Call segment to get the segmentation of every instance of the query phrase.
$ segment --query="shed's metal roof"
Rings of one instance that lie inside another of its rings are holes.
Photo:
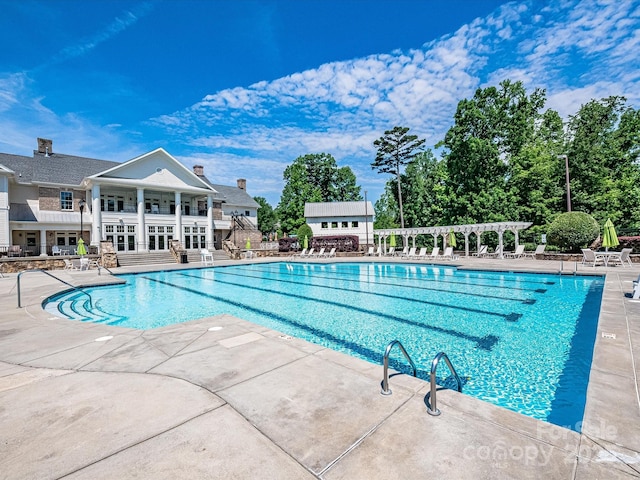
[[[352,202],[328,202],[306,203],[304,213],[305,218],[324,217],[330,217],[334,218],[339,217],[347,217],[374,216],[374,209],[372,203],[368,200],[365,207],[365,201],[354,201]]]

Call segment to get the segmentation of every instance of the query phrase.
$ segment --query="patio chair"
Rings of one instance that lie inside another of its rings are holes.
[[[20,257],[22,254],[22,248],[18,245],[12,245],[8,247],[7,252],[7,256],[10,257]]]
[[[292,257],[303,257],[307,255],[308,249],[303,249],[302,251],[297,254],[293,254]]]
[[[395,247],[390,247],[388,251],[385,254],[385,256],[394,256],[395,254]]]
[[[209,264],[209,262],[212,266],[214,262],[213,258],[213,254],[207,249],[201,249],[200,254],[201,261],[205,266]]]
[[[426,257],[427,248],[425,247],[421,247],[419,251],[414,257],[414,258],[418,260],[423,259],[427,258]]]
[[[408,257],[409,255],[409,247],[405,246],[401,252],[397,253],[396,252],[396,256],[404,257]]]
[[[605,266],[606,264],[606,260],[604,256],[598,254],[590,249],[582,249],[583,254],[583,258],[582,263],[584,265],[591,263],[593,268],[599,263]]]
[[[302,258],[309,258],[314,256],[314,248],[311,248],[308,252],[304,254],[302,252],[299,256]]]
[[[523,244],[517,246],[514,252],[504,252],[504,257],[507,258],[521,258],[524,253],[524,251],[525,245]]]
[[[65,265],[64,270],[74,270],[78,268],[68,259],[64,259],[64,261]]]
[[[446,247],[446,248],[443,254],[438,256],[439,259],[446,260],[453,260],[458,258],[458,256],[453,254],[453,247]]]
[[[320,251],[316,254],[312,256],[318,257],[323,257],[325,254],[325,249],[324,247],[320,249]]]
[[[631,251],[632,253],[632,248],[624,248],[626,249],[622,249],[620,255],[619,259],[623,267],[625,267],[627,263],[630,267],[633,266],[630,256]]]
[[[55,245],[53,246],[52,247],[52,255],[54,256],[58,255],[62,255],[62,251],[59,246]]]
[[[81,257],[83,258],[80,258],[79,265],[78,269],[82,271],[87,270],[89,270],[89,259],[85,257]]]
[[[481,245],[478,251],[474,253],[472,253],[472,256],[481,257],[485,255],[487,253],[488,247],[487,245]]]
[[[416,253],[416,247],[411,247],[408,251],[406,255],[401,255],[405,258],[411,258],[415,257]]]
[[[541,244],[537,246],[535,251],[525,251],[522,256],[525,257],[530,257],[535,259],[538,254],[543,254],[546,247],[546,244]]]
[[[330,258],[336,256],[335,254],[336,248],[334,247],[327,253],[322,252],[324,253],[318,255],[318,257]]]
[[[374,247],[369,247],[368,250],[365,255],[368,256],[373,256],[374,254]]]
[[[484,255],[484,256],[489,257],[500,257],[502,250],[500,246],[496,246],[496,247],[493,252],[486,252]]]
[[[429,259],[434,260],[438,258],[439,254],[439,247],[434,247],[432,250],[431,254],[427,255],[426,258]]]

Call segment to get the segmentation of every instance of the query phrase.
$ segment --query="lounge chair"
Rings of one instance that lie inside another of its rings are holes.
[[[481,257],[485,256],[487,252],[488,248],[488,246],[486,245],[481,245],[478,251],[474,253],[472,253],[472,256]]]
[[[527,257],[536,258],[537,255],[543,253],[546,247],[546,244],[541,244],[537,246],[535,251],[528,251],[530,252],[525,251],[522,256]]]
[[[312,248],[306,253],[301,253],[299,256],[302,258],[309,258],[314,256],[314,248]]]
[[[373,256],[374,254],[374,247],[369,247],[368,250],[365,255],[368,256]]]
[[[303,249],[302,251],[297,254],[293,254],[292,257],[303,257],[307,255],[308,249]]]
[[[484,256],[489,257],[498,257],[501,255],[502,249],[499,247],[501,246],[496,246],[496,247],[493,252],[489,253],[488,252],[484,254]]]
[[[525,245],[523,244],[517,246],[514,252],[504,252],[504,257],[507,258],[521,258],[524,253],[524,251]]]
[[[405,246],[401,252],[397,253],[396,252],[396,256],[404,257],[408,257],[409,255],[409,247]]]
[[[324,248],[323,251],[317,256],[320,257],[329,258],[337,256],[335,254],[336,248],[334,247],[332,248],[331,248],[330,252],[326,253],[324,252]]]
[[[385,254],[385,256],[394,256],[395,254],[395,247],[390,247],[388,251]]]
[[[320,258],[318,257],[323,257],[325,254],[325,249],[323,246],[318,253],[313,255],[314,256]]]
[[[458,256],[453,254],[453,247],[446,247],[446,248],[443,254],[438,256],[439,259],[446,260],[453,260],[458,258]]]
[[[440,247],[434,247],[432,250],[431,254],[427,255],[426,258],[429,259],[434,260],[438,258],[440,249],[438,248]]]
[[[425,247],[421,247],[419,251],[414,257],[416,259],[421,260],[419,259],[424,259],[426,258],[426,254],[427,248]]]
[[[408,251],[406,255],[401,255],[405,258],[412,258],[416,256],[416,247],[411,247]]]
[[[209,262],[212,266],[214,262],[213,258],[213,254],[207,249],[201,249],[200,254],[201,261],[205,266],[209,264]]]
[[[583,258],[582,263],[583,265],[591,263],[593,268],[599,263],[606,266],[606,260],[604,256],[598,254],[590,249],[582,249],[583,254]]]
[[[624,267],[628,264],[630,267],[633,266],[630,256],[630,254],[632,250],[632,248],[626,248],[621,250],[620,255],[617,259],[618,259],[623,267]]]

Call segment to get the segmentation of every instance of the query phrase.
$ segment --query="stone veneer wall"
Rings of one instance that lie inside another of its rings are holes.
[[[79,211],[78,203],[81,198],[84,198],[86,193],[82,190],[68,189],[63,188],[39,187],[39,206],[40,210],[56,211],[60,211],[60,191],[71,191],[73,195],[73,211]]]
[[[17,273],[26,270],[36,269],[51,270],[61,270],[65,268],[64,257],[54,256],[41,257],[36,257],[4,258],[0,259],[0,272],[5,273]],[[99,258],[99,255],[87,255],[88,258],[93,259]],[[65,258],[69,260],[71,258],[67,257]]]

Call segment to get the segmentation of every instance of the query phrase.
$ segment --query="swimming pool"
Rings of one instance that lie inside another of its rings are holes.
[[[603,277],[469,271],[443,266],[404,264],[362,263],[310,264],[273,262],[260,264],[123,275],[126,285],[85,289],[93,299],[91,312],[87,296],[74,290],[45,300],[45,309],[55,314],[81,320],[144,329],[225,313],[380,364],[385,347],[392,339],[400,340],[418,367],[420,377],[427,379],[431,360],[440,350],[447,353],[463,382],[464,393],[539,419],[576,429],[582,418],[604,281]],[[399,351],[394,350],[391,365],[406,372],[407,366]],[[449,386],[450,379],[440,378],[439,382]],[[447,368],[441,368],[439,374],[448,375]]]

